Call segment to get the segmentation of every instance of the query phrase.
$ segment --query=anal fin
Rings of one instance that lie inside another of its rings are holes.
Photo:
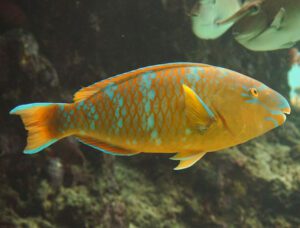
[[[113,145],[106,143],[94,138],[85,136],[76,136],[78,140],[84,144],[85,144],[92,147],[93,148],[101,151],[108,154],[112,155],[125,156],[129,156],[134,155],[140,153],[140,152],[133,151],[129,150]]]
[[[283,7],[281,8],[280,9],[274,18],[273,22],[271,23],[271,27],[277,29],[275,30],[279,30],[281,28],[282,24],[283,21],[286,14],[286,11]]]
[[[173,169],[176,170],[180,170],[188,168],[195,164],[195,163],[203,157],[206,153],[207,152],[200,152],[199,154],[194,156],[187,160],[181,160],[179,164]]]

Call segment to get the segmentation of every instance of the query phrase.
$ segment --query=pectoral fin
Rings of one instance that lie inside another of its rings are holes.
[[[274,18],[273,22],[271,23],[271,27],[277,29],[275,30],[279,30],[281,27],[283,21],[286,14],[286,10],[284,8],[280,8],[279,12],[278,12]]]
[[[289,42],[285,44],[284,44],[278,48],[282,49],[286,49],[291,48],[296,45],[297,42],[291,42],[293,41]]]
[[[260,0],[253,0],[255,1],[247,2],[240,8],[241,9],[231,16],[225,19],[217,21],[218,26],[219,25],[223,25],[231,23],[235,23],[247,16],[252,14],[256,14],[259,13],[261,7],[262,1]]]
[[[191,122],[192,126],[202,132],[206,130],[211,124],[215,120],[215,116],[211,109],[207,106],[204,102],[192,89],[185,85],[183,85],[183,88],[185,96],[185,109],[188,120]]]
[[[179,164],[173,169],[176,170],[180,170],[188,168],[195,164],[195,163],[203,157],[206,153],[207,152],[201,152],[187,160],[181,160]]]

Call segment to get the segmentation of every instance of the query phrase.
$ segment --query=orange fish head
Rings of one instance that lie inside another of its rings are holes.
[[[291,110],[290,106],[287,100],[280,94],[272,89],[261,83],[252,79],[248,86],[244,85],[242,89],[243,90],[241,95],[244,102],[246,106],[244,106],[245,110],[245,120],[250,124],[249,129],[251,129],[251,136],[257,136],[262,134],[268,131],[281,125],[285,122],[286,118],[286,114],[290,114]]]

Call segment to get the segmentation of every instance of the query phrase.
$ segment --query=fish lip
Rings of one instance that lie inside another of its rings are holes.
[[[288,116],[291,112],[291,108],[288,106],[279,111],[281,112],[280,114],[278,113],[280,117],[275,118],[278,120],[279,125],[283,124],[286,120],[287,118],[287,114]],[[280,119],[277,119],[278,118]]]
[[[289,107],[287,107],[283,109],[282,112],[281,116],[283,117],[283,122],[285,122],[287,117],[287,114],[288,116],[291,112],[291,108]]]

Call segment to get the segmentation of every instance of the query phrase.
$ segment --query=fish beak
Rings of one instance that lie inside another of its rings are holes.
[[[279,107],[281,109],[280,111],[284,114],[285,114],[289,115],[291,112],[291,108],[288,101],[287,101],[283,96],[281,100],[280,104],[281,103]]]
[[[291,113],[291,109],[289,105],[288,107],[287,107],[283,109],[282,110],[283,113],[289,115]]]
[[[287,106],[281,110],[283,114],[285,114],[289,115],[291,112],[291,107],[289,106]]]
[[[282,115],[284,119],[284,121],[283,121],[284,123],[286,119],[286,115],[289,115],[291,113],[291,109],[289,106],[287,107],[282,110],[283,114]]]
[[[280,111],[282,114],[277,116],[277,118],[276,118],[280,126],[282,124],[286,121],[286,115],[289,115],[291,112],[291,108],[287,100],[285,99],[283,99],[281,104],[281,108]]]

